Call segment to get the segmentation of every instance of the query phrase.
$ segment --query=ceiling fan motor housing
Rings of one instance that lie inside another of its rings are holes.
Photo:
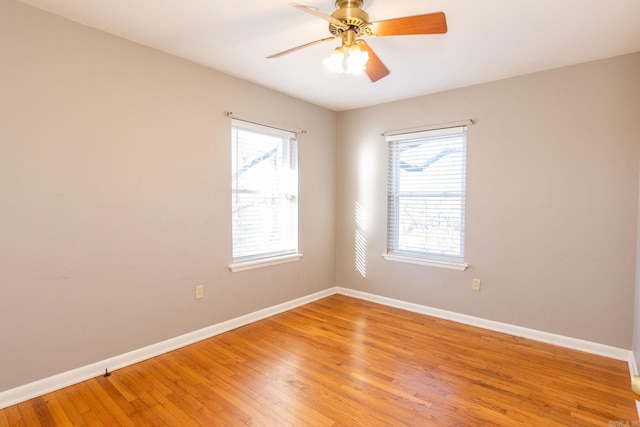
[[[332,13],[331,16],[343,22],[347,25],[359,35],[363,35],[369,21],[369,15],[360,7],[364,4],[362,0],[337,0],[335,3],[337,10]],[[329,29],[332,34],[339,37],[345,30],[345,29],[330,23]]]

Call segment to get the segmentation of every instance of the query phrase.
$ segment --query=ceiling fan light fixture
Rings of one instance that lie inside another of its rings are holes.
[[[350,46],[348,50],[348,54],[345,59],[347,67],[345,72],[349,74],[359,75],[365,70],[367,62],[369,58],[367,51],[363,51],[357,43]]]
[[[327,57],[328,58],[323,59],[323,63],[327,69],[331,72],[339,73],[343,73],[345,70],[344,64],[345,62],[345,55],[342,47],[338,47],[332,52],[331,56]]]
[[[337,47],[332,53],[330,57],[324,59],[323,63],[330,72],[343,73],[351,74],[357,76],[361,74],[366,68],[366,64],[369,58],[368,52],[361,49],[359,44],[355,43],[348,47]]]

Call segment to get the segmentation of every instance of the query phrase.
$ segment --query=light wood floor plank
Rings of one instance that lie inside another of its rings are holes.
[[[612,422],[638,420],[626,363],[347,297],[336,295],[113,372],[110,377],[100,377],[0,410],[0,426],[128,425],[137,426],[368,426],[568,426],[605,426]]]

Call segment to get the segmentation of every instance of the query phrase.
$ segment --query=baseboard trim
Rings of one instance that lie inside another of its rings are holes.
[[[0,409],[4,408],[95,377],[105,373],[105,369],[113,371],[197,342],[252,323],[275,315],[335,294],[337,290],[333,287],[325,290],[270,307],[198,330],[145,347],[75,369],[8,390],[0,392]]]
[[[632,351],[628,362],[629,366],[630,376],[632,378],[639,375],[638,368],[634,354]],[[640,419],[640,401],[636,400],[635,401],[636,409],[639,417]]]
[[[564,347],[628,362],[631,375],[638,375],[638,369],[631,351],[601,344],[489,320],[417,304],[341,287],[334,287],[251,313],[120,355],[11,389],[0,392],[0,409],[4,408],[95,377],[103,374],[106,369],[113,371],[223,333],[284,312],[332,295],[338,294],[461,323]],[[637,401],[638,409],[640,415],[640,405]]]
[[[407,302],[347,288],[337,287],[337,293],[343,295],[423,314],[481,328],[547,343],[627,362],[631,359],[631,351],[606,345],[522,327],[481,318]]]

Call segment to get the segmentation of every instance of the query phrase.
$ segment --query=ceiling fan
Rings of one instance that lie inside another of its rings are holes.
[[[437,34],[447,33],[447,27],[445,13],[441,12],[370,22],[368,14],[362,9],[363,0],[335,0],[336,9],[330,16],[315,8],[295,3],[288,3],[293,7],[316,16],[329,22],[329,31],[333,36],[310,42],[269,56],[266,58],[276,58],[313,45],[341,38],[341,46],[335,49],[331,57],[326,59],[324,63],[330,70],[355,74],[364,71],[373,83],[391,73],[362,37],[367,36],[373,37],[380,36]]]

